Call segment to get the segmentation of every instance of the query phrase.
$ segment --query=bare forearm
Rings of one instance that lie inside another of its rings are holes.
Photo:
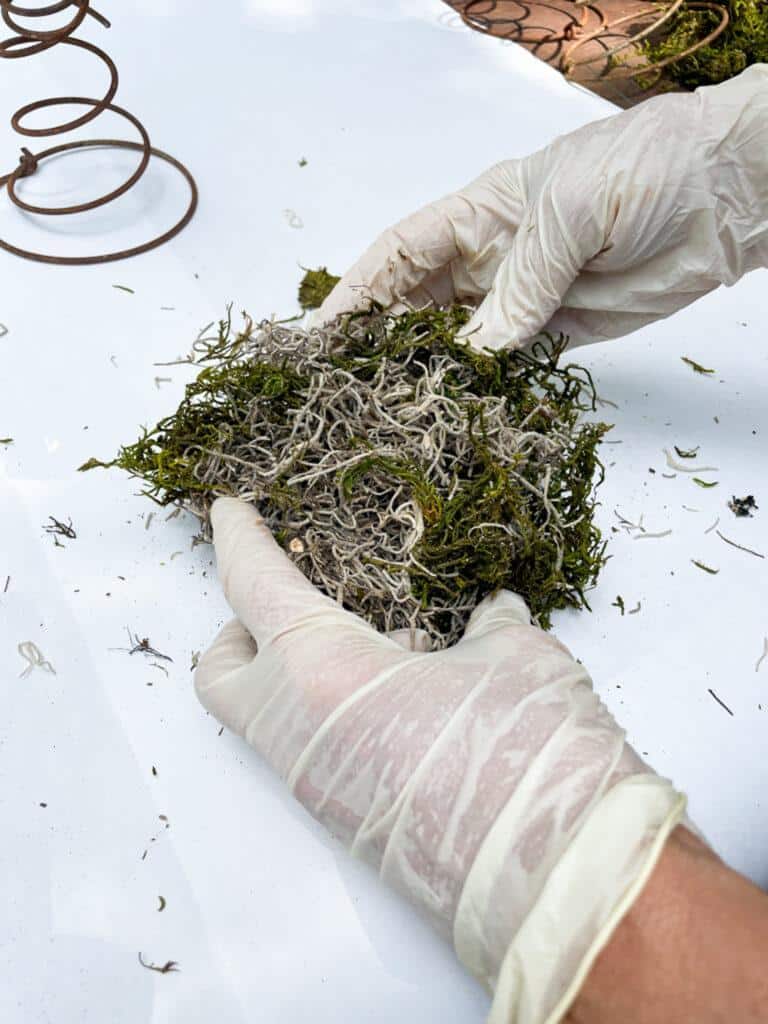
[[[668,843],[649,882],[600,955],[567,1018],[568,1024],[705,1024],[764,1024],[768,1019],[768,972],[765,965],[765,951],[768,947],[768,895],[728,867],[686,829],[678,828]]]

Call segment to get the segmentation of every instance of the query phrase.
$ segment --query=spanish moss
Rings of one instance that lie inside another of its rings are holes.
[[[210,505],[218,495],[239,496],[257,507],[288,555],[314,584],[380,629],[423,628],[437,649],[457,640],[473,608],[483,596],[504,586],[523,595],[540,625],[548,628],[553,609],[587,606],[585,592],[595,581],[604,561],[604,545],[594,521],[594,478],[602,472],[596,449],[608,426],[583,419],[595,406],[595,391],[588,371],[564,361],[565,339],[549,339],[524,352],[478,353],[457,336],[472,312],[464,306],[389,314],[377,309],[344,317],[328,326],[306,330],[290,321],[254,323],[249,317],[237,332],[229,312],[211,335],[197,339],[190,359],[202,368],[176,410],[107,463],[92,459],[81,469],[114,465],[145,481],[144,493],[162,505],[174,504],[197,514],[208,537]]]

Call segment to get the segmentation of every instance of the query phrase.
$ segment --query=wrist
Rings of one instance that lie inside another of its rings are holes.
[[[768,944],[768,896],[725,865],[702,841],[680,826],[670,838],[649,881],[595,963],[567,1017],[569,1024],[671,1024],[696,1020],[698,1024],[757,1024],[765,1020],[768,988],[764,967],[764,951]]]

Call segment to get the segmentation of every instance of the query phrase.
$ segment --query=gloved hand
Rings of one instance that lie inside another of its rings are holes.
[[[312,321],[317,324],[367,305],[371,297],[387,308],[401,300],[416,306],[457,300],[480,305],[465,331],[476,349],[518,347],[542,330],[569,335],[572,345],[618,337],[673,313],[722,284],[731,285],[750,269],[768,266],[768,65],[754,65],[729,81],[687,94],[663,95],[574,131],[529,157],[500,162],[463,189],[430,204],[382,234],[336,286]]]
[[[460,960],[493,995],[492,1024],[540,1024],[561,1020],[600,950],[645,883],[671,830],[683,817],[685,799],[641,761],[592,690],[588,674],[554,637],[532,626],[523,599],[505,590],[478,606],[461,641],[451,649],[432,653],[409,652],[316,590],[275,543],[261,517],[246,503],[225,497],[213,504],[212,519],[219,575],[236,618],[225,626],[199,664],[194,682],[201,702],[217,719],[243,737],[277,770],[303,805],[353,852],[420,908],[453,945]]]

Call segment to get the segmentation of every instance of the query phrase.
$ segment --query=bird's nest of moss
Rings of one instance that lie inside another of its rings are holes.
[[[585,591],[594,584],[604,561],[604,545],[594,520],[596,471],[603,472],[596,452],[607,425],[584,420],[583,412],[595,409],[595,391],[588,371],[564,361],[564,340],[540,342],[529,352],[481,354],[456,337],[472,311],[458,306],[390,315],[377,309],[344,318],[325,328],[308,330],[290,321],[253,323],[247,316],[242,330],[234,330],[230,312],[211,335],[197,339],[191,360],[202,367],[177,409],[106,464],[92,458],[83,468],[114,465],[145,481],[144,493],[162,505],[178,505],[198,515],[207,534],[209,509],[215,497],[234,494],[256,505],[280,544],[313,583],[382,630],[423,628],[438,648],[457,640],[472,609],[484,595],[504,586],[523,595],[540,625],[548,627],[553,609],[586,606]]]

